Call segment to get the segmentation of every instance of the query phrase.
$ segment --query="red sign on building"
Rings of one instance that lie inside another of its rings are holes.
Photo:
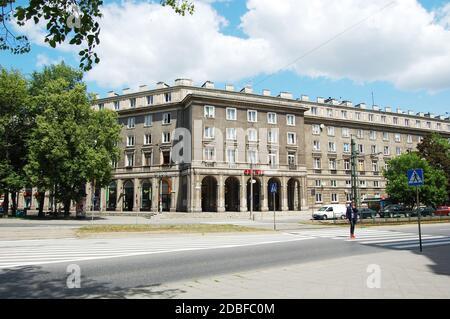
[[[261,170],[253,170],[253,175],[256,176],[262,176],[264,172]],[[246,176],[250,176],[251,174],[251,169],[246,169],[245,171],[244,169],[244,173]]]

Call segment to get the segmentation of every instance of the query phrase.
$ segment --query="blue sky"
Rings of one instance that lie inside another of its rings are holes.
[[[214,66],[208,67],[199,66],[202,61],[189,62],[190,56],[196,56],[200,49],[205,55],[204,60],[217,53],[217,65],[233,52],[228,46],[227,37],[242,41],[243,51],[238,53],[241,57],[247,53],[250,58],[263,52],[267,44],[269,49],[277,46],[276,38],[281,38],[283,34],[279,34],[271,40],[270,29],[258,28],[263,19],[268,17],[267,24],[273,25],[274,33],[283,30],[277,19],[284,19],[282,15],[286,13],[286,22],[294,18],[286,12],[275,12],[280,16],[271,21],[270,12],[266,12],[257,5],[253,8],[254,16],[246,18],[246,22],[241,25],[243,16],[249,12],[247,1],[237,0],[210,1],[198,5],[199,11],[193,15],[208,21],[211,17],[211,29],[214,29],[214,14],[228,21],[219,25],[216,32],[206,36],[210,42],[213,36],[218,38],[217,51],[210,52],[199,43],[191,52],[187,49],[182,56],[177,56],[167,62],[164,56],[160,58],[161,63],[170,63],[170,72],[164,73],[164,68],[146,77],[145,72],[141,72],[139,65],[140,58],[146,63],[144,69],[152,73],[154,69],[160,68],[157,52],[154,60],[146,61],[146,55],[140,56],[134,50],[132,57],[124,49],[120,58],[110,61],[109,57],[117,53],[112,47],[100,52],[103,66],[87,77],[88,89],[103,95],[113,89],[118,91],[122,88],[135,86],[137,82],[131,81],[139,72],[139,80],[152,87],[159,77],[170,84],[177,76],[177,64],[180,71],[180,76],[190,77],[190,71],[199,86],[203,80],[214,80],[217,88],[223,87],[226,83],[233,83],[238,89],[248,83],[253,83],[255,93],[265,88],[269,89],[275,94],[281,91],[292,92],[297,98],[301,94],[309,95],[313,99],[318,96],[350,100],[356,103],[363,102],[372,105],[372,91],[377,105],[399,107],[404,110],[429,111],[439,115],[450,111],[450,79],[444,75],[436,75],[440,83],[435,83],[433,74],[428,74],[429,66],[425,64],[422,70],[417,71],[414,64],[419,64],[412,59],[409,65],[399,71],[406,73],[397,79],[396,74],[385,76],[376,72],[378,70],[370,70],[366,78],[363,68],[371,69],[372,61],[376,60],[376,55],[362,61],[349,72],[340,70],[339,63],[331,65],[328,72],[329,59],[324,56],[332,50],[336,49],[332,55],[332,60],[343,51],[338,48],[339,42],[350,41],[363,31],[357,29],[349,31],[347,35],[335,40],[331,44],[313,53],[301,61],[301,65],[286,69],[281,68],[315,46],[310,39],[310,45],[295,47],[295,42],[302,42],[302,37],[293,40],[294,46],[284,58],[283,51],[275,52],[270,57],[281,57],[271,65],[259,69],[257,61],[244,72],[235,58],[231,60],[236,65],[236,70],[223,71]],[[32,37],[32,52],[24,55],[12,55],[6,52],[0,52],[0,64],[4,67],[17,69],[26,74],[41,69],[43,65],[62,60],[73,66],[77,65],[76,54],[68,50],[53,49],[37,43],[36,37]],[[441,0],[422,0],[418,3],[426,10],[439,12],[449,2]],[[121,60],[130,60],[123,66],[127,73],[122,83],[120,73],[105,74]],[[376,46],[390,51],[389,39],[383,44],[383,37],[376,35]],[[336,26],[336,30],[325,34],[333,35],[351,25],[352,21]],[[105,22],[105,36],[116,31]],[[262,38],[268,43],[254,46],[253,39]],[[403,61],[403,51],[399,53],[394,50],[392,54],[398,54],[397,61]],[[421,14],[419,10],[410,4],[412,14]],[[393,35],[401,37],[404,31],[392,30]],[[111,9],[111,15],[116,14],[116,19],[122,15],[119,11]],[[450,32],[448,28],[440,31],[445,38]],[[428,53],[425,49],[420,61],[426,60]],[[107,82],[110,77],[118,77],[116,82]],[[442,38],[436,38],[437,51]],[[372,49],[362,44],[369,55]],[[179,52],[181,47],[175,46],[171,50]],[[315,44],[330,38],[326,35]],[[165,29],[164,21],[157,28]],[[127,7],[130,11],[122,10],[133,14],[132,7]],[[201,35],[203,29],[193,31]],[[117,46],[122,42],[118,34]],[[367,53],[361,49],[358,49],[363,56]],[[225,62],[222,68],[227,68],[229,62]],[[427,79],[421,84],[421,75]],[[139,47],[140,51],[145,51],[146,47]],[[175,30],[168,27],[171,35]],[[175,38],[182,43],[185,39]],[[219,53],[227,51],[223,57]],[[118,1],[119,8],[124,4]],[[134,34],[129,37],[140,37]],[[420,51],[419,46],[413,49]],[[442,55],[442,52],[431,54]],[[203,10],[201,6],[209,7]],[[448,20],[450,24],[450,9]],[[410,76],[418,79],[408,79]],[[135,45],[130,42],[129,47]],[[427,47],[434,46],[427,43]],[[450,53],[442,49],[445,54]],[[342,63],[351,63],[351,60]],[[109,1],[104,2],[110,6]],[[442,68],[438,65],[437,70]]]

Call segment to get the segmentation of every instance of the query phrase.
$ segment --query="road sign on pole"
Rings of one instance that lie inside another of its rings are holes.
[[[416,198],[417,204],[416,202],[416,207],[418,214],[418,218],[419,238],[420,252],[422,252],[422,246],[421,225],[421,213],[419,209],[420,204],[419,193],[419,186],[425,185],[424,184],[424,176],[423,169],[410,169],[407,171],[408,185],[411,186],[416,186]]]
[[[270,192],[273,193],[277,193],[277,183],[271,183],[270,188]]]
[[[275,198],[277,191],[277,183],[274,182],[270,184],[270,191],[273,197],[273,214],[274,230],[276,230],[275,207],[276,206],[275,203],[276,198]]]

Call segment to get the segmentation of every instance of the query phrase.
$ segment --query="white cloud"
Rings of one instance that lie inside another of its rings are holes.
[[[265,73],[275,72],[303,54],[320,45],[342,31],[369,16],[367,20],[289,67],[293,72],[312,77],[322,76],[334,79],[344,78],[359,82],[374,81],[388,81],[402,89],[424,89],[432,92],[450,88],[450,4],[432,12],[426,10],[415,0],[396,0],[394,4],[379,12],[390,0],[343,0],[339,1],[319,0],[285,0],[281,1],[265,0],[247,0],[247,13],[241,17],[241,26],[246,38],[224,35],[220,30],[229,23],[210,6],[214,0],[197,1],[194,15],[178,16],[170,9],[157,4],[128,2],[104,5],[101,23],[101,43],[97,50],[102,60],[86,77],[104,87],[113,88],[128,86],[135,87],[140,84],[151,84],[161,80],[170,82],[177,77],[190,77],[198,82],[206,80],[221,81],[235,81]],[[39,41],[37,31],[32,29],[32,40]]]
[[[36,55],[36,67],[41,68],[39,67],[47,66],[51,64],[55,64],[59,63],[64,60],[63,57],[60,56],[56,59],[52,59],[45,54],[41,53]]]

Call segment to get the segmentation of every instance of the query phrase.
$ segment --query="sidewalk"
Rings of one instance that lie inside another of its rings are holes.
[[[295,299],[312,298],[316,299],[343,298],[379,298],[383,299],[398,298],[450,298],[450,255],[449,248],[430,248],[422,255],[412,251],[398,251],[394,250],[372,254],[333,259],[309,263],[222,275],[188,281],[172,283],[147,288],[149,293],[142,293],[142,287],[136,293],[129,291],[127,298],[183,298],[202,299],[206,298],[219,299],[242,299],[246,298],[267,299]],[[380,280],[381,288],[368,288],[367,279],[374,273],[368,271],[369,265],[378,265],[381,272]]]

